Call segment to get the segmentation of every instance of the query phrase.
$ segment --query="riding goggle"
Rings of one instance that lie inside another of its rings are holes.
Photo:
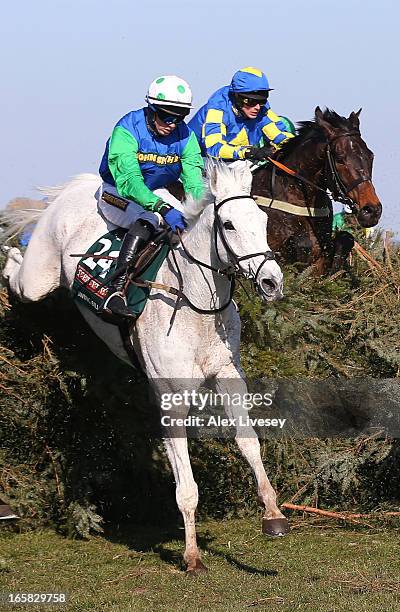
[[[172,114],[172,113],[157,107],[152,104],[150,107],[152,111],[156,113],[159,119],[164,123],[168,125],[181,123],[186,117],[189,114],[190,110],[183,109],[181,114]]]
[[[250,96],[240,96],[240,98],[243,104],[253,107],[258,105],[259,104],[262,106],[266,104],[267,101],[269,96],[269,92],[265,92],[265,96],[261,97],[253,98]]]

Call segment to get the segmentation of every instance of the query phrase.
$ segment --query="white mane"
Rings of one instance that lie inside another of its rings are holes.
[[[204,179],[205,191],[202,200],[196,200],[190,195],[185,199],[184,206],[184,215],[190,224],[196,221],[205,208],[217,198],[222,195],[227,198],[230,195],[250,195],[252,176],[247,164],[244,162],[239,166],[233,167],[221,161],[208,158],[205,164],[206,178]]]

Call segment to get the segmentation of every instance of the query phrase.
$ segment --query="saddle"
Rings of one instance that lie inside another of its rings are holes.
[[[72,289],[75,301],[79,304],[88,308],[97,314],[99,307],[110,291],[110,286],[115,276],[118,256],[126,230],[122,228],[117,228],[100,237],[88,250],[86,254],[74,255],[81,257],[78,264]],[[143,311],[151,289],[143,285],[142,281],[154,281],[161,265],[169,252],[169,244],[166,230],[161,230],[154,235],[152,239],[142,250],[136,259],[128,268],[129,283],[126,289],[126,295],[128,306],[137,319]]]

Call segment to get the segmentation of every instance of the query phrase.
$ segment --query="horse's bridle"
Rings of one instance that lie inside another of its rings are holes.
[[[347,194],[361,183],[373,181],[371,175],[366,176],[362,175],[348,186],[345,185],[338,171],[333,153],[332,151],[331,144],[340,138],[355,135],[360,135],[357,130],[346,132],[325,141],[327,145],[326,152],[327,165],[331,175],[327,178],[327,170],[325,170],[324,179],[325,177],[325,188],[304,177],[292,169],[270,157],[266,159],[273,164],[271,179],[271,191],[272,199],[274,199],[275,183],[276,170],[277,168],[296,178],[301,182],[307,185],[326,194],[326,189],[329,188],[328,182],[332,182],[334,193],[332,192],[334,200],[342,203],[350,207],[353,214],[357,214],[359,211],[357,204]]]
[[[190,307],[196,312],[203,314],[212,314],[220,312],[226,309],[232,301],[235,285],[235,276],[238,272],[246,278],[250,278],[255,285],[258,291],[257,280],[259,273],[265,262],[275,260],[275,256],[273,251],[258,252],[243,256],[238,256],[230,246],[225,234],[223,224],[219,216],[218,212],[223,205],[229,201],[241,199],[251,199],[254,201],[252,197],[248,195],[242,195],[238,196],[234,196],[223,199],[218,204],[214,200],[214,211],[213,236],[216,253],[219,260],[223,263],[218,250],[218,235],[232,262],[226,267],[218,268],[199,260],[190,253],[183,242],[180,233],[178,233],[179,238],[182,249],[188,258],[199,266],[213,271],[221,275],[226,276],[230,283],[230,290],[228,302],[215,309],[201,309],[194,305],[183,293],[183,279],[173,248],[171,251],[178,275],[179,291],[182,297],[184,297]],[[259,256],[263,256],[264,258],[254,275],[249,271],[248,274],[241,269],[240,262]]]
[[[326,152],[329,169],[331,173],[331,177],[335,191],[334,196],[335,201],[340,202],[350,207],[353,213],[356,214],[359,210],[357,204],[347,194],[361,183],[372,181],[372,176],[361,175],[348,186],[345,185],[339,174],[331,147],[332,143],[343,137],[349,137],[355,135],[359,135],[359,131],[350,131],[336,136],[328,140]]]
[[[255,200],[251,196],[244,195],[226,198],[218,203],[219,204],[214,203],[214,222],[213,226],[214,234],[214,241],[216,253],[221,262],[221,258],[218,249],[218,235],[230,258],[232,258],[234,270],[235,273],[240,273],[247,278],[249,278],[256,284],[259,273],[265,262],[275,260],[275,256],[272,250],[262,252],[258,252],[242,256],[237,256],[237,255],[230,246],[227,240],[222,222],[218,214],[218,212],[222,205],[230,201],[240,199],[251,199],[256,204]],[[254,276],[249,272],[247,273],[240,269],[240,262],[259,256],[265,257],[257,269],[257,270]]]

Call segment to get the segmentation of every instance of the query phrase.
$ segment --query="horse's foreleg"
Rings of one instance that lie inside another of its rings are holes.
[[[269,480],[262,462],[259,441],[255,432],[251,425],[240,425],[247,422],[248,411],[242,405],[235,405],[239,402],[228,402],[224,401],[224,409],[228,417],[233,418],[236,424],[236,441],[240,450],[252,469],[256,479],[259,499],[265,508],[263,518],[262,528],[264,533],[274,536],[283,535],[289,531],[289,526],[287,520],[277,506],[276,493]],[[227,394],[230,398],[234,393],[235,397],[244,396],[247,392],[246,382],[241,377],[234,366],[230,365],[223,369],[216,380],[217,391],[222,394]]]
[[[353,236],[350,232],[344,231],[338,231],[334,237],[333,246],[333,255],[331,268],[330,272],[333,274],[344,268],[347,261],[349,255],[351,251],[354,246],[355,241]]]
[[[42,244],[33,236],[23,257],[19,249],[14,247],[10,248],[7,254],[7,261],[2,273],[3,277],[7,282],[12,293],[19,299],[24,302],[34,302],[42,299],[55,289],[60,286],[60,263],[55,254],[46,243]]]
[[[198,502],[198,488],[193,476],[186,437],[175,437],[164,439],[166,450],[174,473],[176,485],[176,496],[177,504],[183,516],[185,531],[185,548],[184,559],[187,566],[187,573],[194,575],[208,570],[202,562],[197,543],[195,520],[195,513]],[[181,434],[185,436],[185,432],[181,431]],[[174,432],[177,436],[180,432]]]
[[[13,294],[17,295],[17,297],[20,297],[19,282],[18,284],[19,276],[19,272],[21,265],[23,261],[23,257],[21,253],[18,248],[13,247],[8,249],[7,253],[7,257],[5,266],[2,272],[3,279],[7,282]]]

